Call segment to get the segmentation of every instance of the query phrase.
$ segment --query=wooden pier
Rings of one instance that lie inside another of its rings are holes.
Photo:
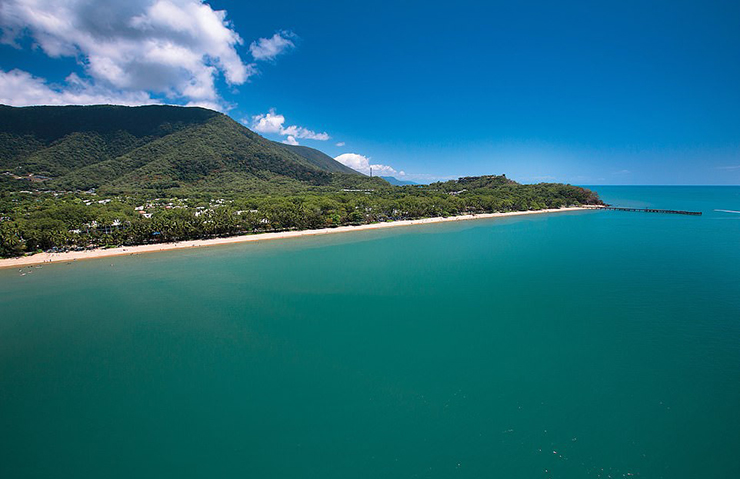
[[[679,210],[656,209],[646,208],[637,208],[619,207],[608,205],[602,208],[602,209],[618,211],[640,212],[649,213],[675,214],[684,215],[701,216],[703,212],[698,212]]]

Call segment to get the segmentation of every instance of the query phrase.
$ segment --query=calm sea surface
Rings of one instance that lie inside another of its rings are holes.
[[[22,277],[17,270],[0,271],[0,478],[99,478],[172,477],[325,478],[607,478],[740,478],[740,214],[713,210],[740,210],[740,187],[598,187],[603,199],[616,204],[701,210],[703,217],[614,212],[585,212],[425,226],[43,266]]]

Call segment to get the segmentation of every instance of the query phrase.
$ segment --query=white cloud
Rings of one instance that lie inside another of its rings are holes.
[[[281,134],[286,135],[294,136],[297,138],[302,138],[323,141],[329,140],[330,136],[325,132],[317,133],[311,130],[302,127],[294,126],[288,126],[281,131]]]
[[[293,146],[299,145],[298,141],[296,140],[294,136],[290,135],[286,138],[286,139],[282,141],[282,143],[290,145],[295,145]]]
[[[295,48],[295,44],[292,39],[296,37],[292,32],[283,31],[275,33],[271,38],[261,38],[251,44],[249,48],[251,53],[255,60],[272,60],[279,55]]]
[[[404,176],[405,172],[396,170],[391,166],[379,164],[371,164],[369,158],[359,154],[353,153],[346,153],[333,158],[337,161],[359,172],[369,175],[372,167],[373,176],[392,176],[396,175],[400,176]]]
[[[346,143],[344,142],[340,142],[336,143],[337,148],[338,147],[342,147],[345,146]]]
[[[271,109],[268,113],[254,116],[252,119],[252,129],[257,132],[267,134],[281,133],[286,118],[282,115],[276,114],[274,110]],[[244,124],[248,122],[243,119]]]
[[[119,102],[119,98],[150,102],[153,95],[174,103],[202,105],[217,109],[228,109],[216,89],[216,80],[221,75],[228,85],[242,85],[258,72],[254,62],[244,62],[236,48],[244,42],[222,10],[215,10],[203,0],[59,0],[1,0],[0,5],[1,42],[19,47],[19,39],[29,36],[35,46],[51,58],[74,57],[82,67],[89,80],[43,87],[47,82],[30,74],[14,70],[13,76],[4,80],[14,82],[15,91],[20,93],[18,99],[10,102],[14,105],[33,104],[26,101],[32,99],[37,103],[54,104],[65,98],[78,102]],[[266,49],[264,55],[257,59],[268,59]]]
[[[284,116],[276,113],[273,108],[267,113],[253,116],[251,122],[251,127],[254,131],[265,134],[278,134],[284,136],[292,137],[294,142],[297,139],[308,139],[322,141],[330,140],[330,136],[325,132],[318,133],[303,127],[293,125],[284,127],[285,120]],[[250,124],[249,120],[242,120],[243,123]]]
[[[156,103],[146,92],[128,92],[114,91],[90,84],[74,74],[69,75],[63,85],[48,84],[44,79],[33,76],[26,72],[17,69],[7,72],[0,70],[0,104],[23,105],[108,104],[137,105]]]

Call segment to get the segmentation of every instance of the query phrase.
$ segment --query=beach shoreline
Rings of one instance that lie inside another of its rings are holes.
[[[340,233],[374,230],[387,228],[479,219],[501,218],[527,215],[590,210],[599,208],[592,206],[580,206],[556,209],[531,210],[501,213],[490,213],[444,217],[439,217],[368,224],[353,226],[341,226],[332,228],[251,234],[220,238],[204,239],[165,243],[118,247],[105,249],[101,248],[90,250],[55,253],[41,253],[15,258],[0,259],[0,269],[55,263],[157,252],[202,247],[260,241],[284,239]]]

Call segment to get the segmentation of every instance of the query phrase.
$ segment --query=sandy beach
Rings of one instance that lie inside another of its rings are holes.
[[[16,258],[0,259],[0,269],[5,268],[23,267],[32,265],[64,262],[174,250],[210,246],[311,236],[372,230],[407,226],[479,219],[502,218],[506,217],[576,211],[593,209],[597,207],[570,207],[566,208],[470,215],[464,215],[448,217],[439,217],[351,226],[345,226],[330,228],[254,234],[229,237],[143,245],[58,253],[40,253]]]

